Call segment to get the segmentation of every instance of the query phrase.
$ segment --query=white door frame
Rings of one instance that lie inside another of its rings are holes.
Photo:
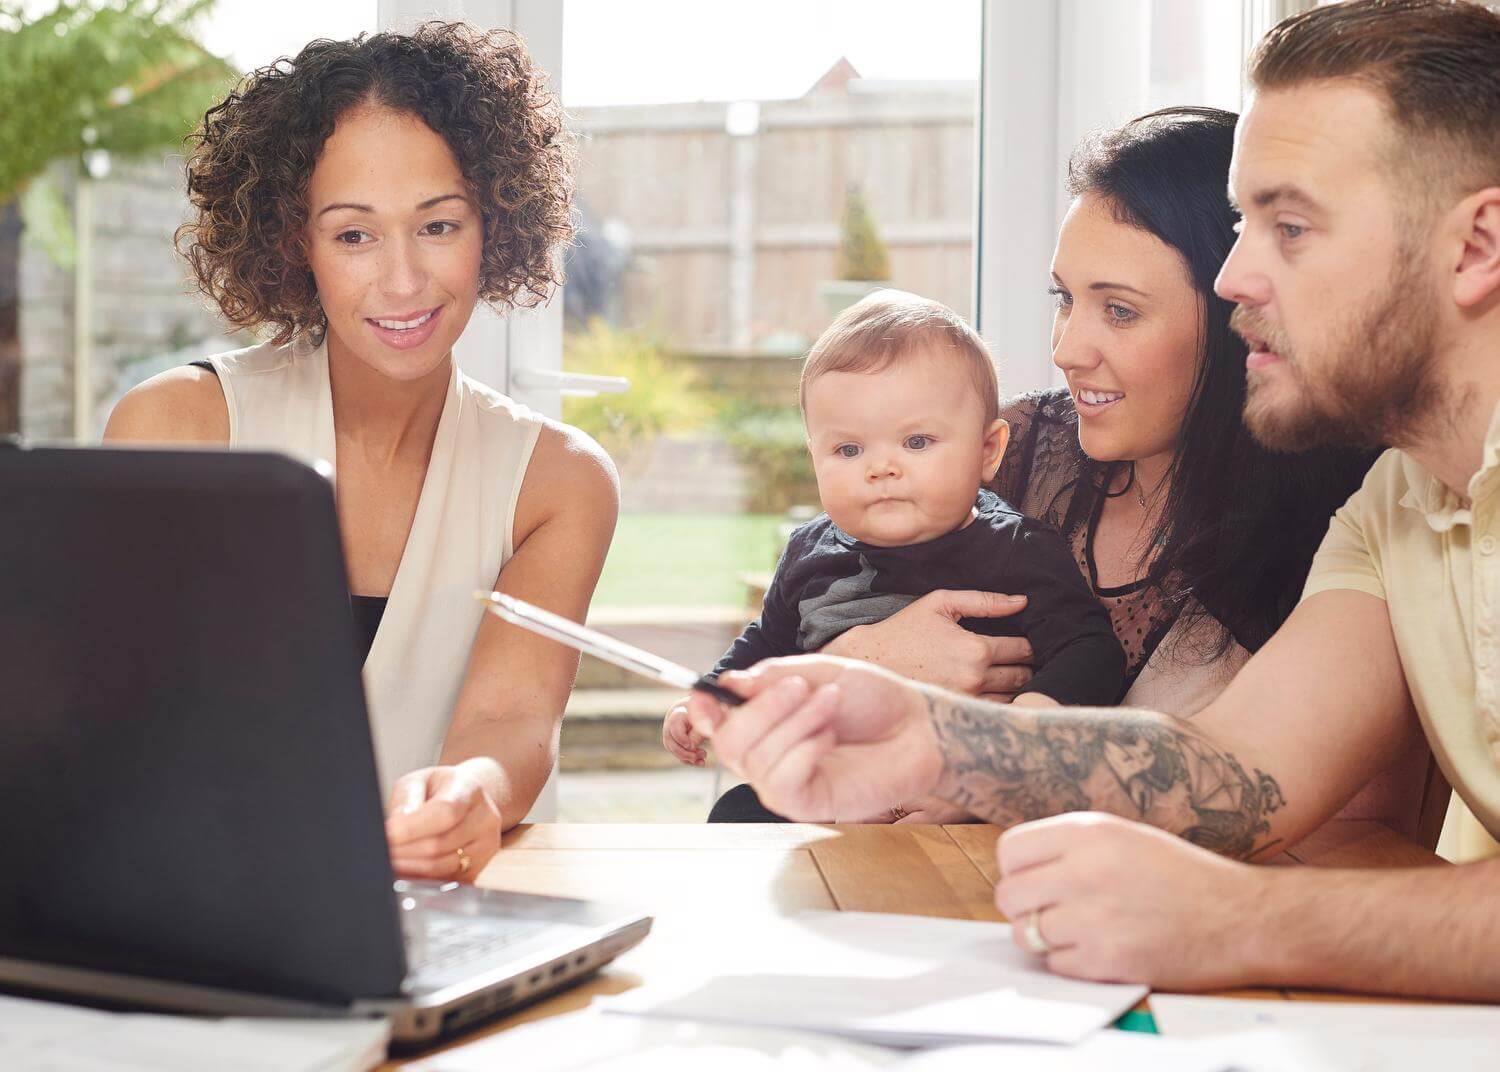
[[[500,316],[483,304],[476,308],[473,318],[455,347],[455,357],[467,374],[500,390],[536,410],[554,418],[561,416],[561,388],[568,385],[561,376],[563,332],[563,299],[560,287],[548,303],[534,310],[515,310]],[[378,29],[409,29],[428,19],[466,20],[483,27],[512,29],[525,40],[535,65],[546,73],[553,92],[561,96],[563,16],[564,0],[377,0]]]

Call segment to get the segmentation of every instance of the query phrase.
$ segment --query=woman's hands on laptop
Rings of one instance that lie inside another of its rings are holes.
[[[472,882],[501,848],[502,817],[490,787],[504,774],[492,758],[473,758],[452,766],[437,766],[420,769],[400,777],[393,788],[386,830],[394,870],[400,877]]]

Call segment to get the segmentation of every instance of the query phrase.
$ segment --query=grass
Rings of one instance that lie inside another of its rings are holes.
[[[742,573],[773,570],[780,546],[777,515],[627,514],[621,516],[594,601],[594,606],[739,606],[747,598]]]

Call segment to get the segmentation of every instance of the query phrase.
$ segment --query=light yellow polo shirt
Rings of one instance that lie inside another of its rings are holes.
[[[1498,406],[1486,436],[1482,465],[1460,498],[1403,451],[1388,450],[1374,463],[1363,484],[1334,517],[1311,568],[1303,598],[1326,590],[1353,589],[1386,600],[1402,667],[1423,726],[1439,764],[1451,785],[1491,836],[1500,837],[1500,410]]]

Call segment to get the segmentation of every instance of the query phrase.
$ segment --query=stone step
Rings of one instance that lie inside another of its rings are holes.
[[[743,607],[723,606],[685,607],[635,607],[596,607],[586,620],[589,626],[617,639],[699,672],[705,672],[713,667],[755,613]],[[615,690],[650,689],[656,686],[651,680],[589,656],[584,656],[574,692],[596,689]]]
[[[628,770],[667,769],[680,764],[661,744],[661,723],[670,706],[682,696],[681,690],[653,688],[578,688],[570,697],[562,727],[560,766],[562,770]]]
[[[576,688],[568,701],[565,718],[574,722],[607,725],[653,719],[659,724],[670,706],[684,695],[683,691],[667,687],[647,687],[622,689]]]

